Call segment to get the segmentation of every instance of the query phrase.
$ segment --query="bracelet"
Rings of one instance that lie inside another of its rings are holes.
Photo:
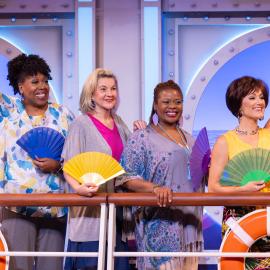
[[[62,173],[63,168],[61,164],[60,168],[53,174],[57,174]]]
[[[62,175],[63,167],[63,159],[61,159],[59,163],[60,163],[60,167],[59,168],[54,174],[58,174],[61,173]]]
[[[157,188],[161,186],[157,184],[155,184],[154,186],[153,184],[152,191],[153,193],[156,187]]]

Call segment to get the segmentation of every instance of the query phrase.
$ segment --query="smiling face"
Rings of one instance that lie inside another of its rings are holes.
[[[262,119],[264,117],[265,107],[265,101],[264,96],[261,90],[256,90],[254,91],[253,91],[243,98],[240,110],[242,117],[244,117],[256,120]]]
[[[97,87],[93,94],[92,98],[95,103],[95,109],[96,111],[101,110],[111,111],[116,105],[117,101],[117,97],[118,95],[116,82],[113,78],[107,77],[98,79]]]
[[[154,109],[157,114],[159,118],[159,123],[162,125],[173,125],[177,124],[182,114],[183,110],[183,97],[181,93],[177,90],[168,88],[161,91],[159,94],[157,101],[154,105]]]
[[[38,74],[31,76],[27,76],[23,81],[19,83],[19,88],[20,92],[23,97],[23,101],[26,108],[31,108],[46,109],[48,104],[49,93],[50,87],[49,89],[48,79],[47,77],[40,73],[36,73]]]

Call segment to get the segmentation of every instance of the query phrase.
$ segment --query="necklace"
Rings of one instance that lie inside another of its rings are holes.
[[[259,126],[257,126],[255,130],[250,131],[244,130],[239,129],[239,127],[238,125],[235,129],[235,132],[241,135],[255,135],[257,134],[259,130]]]
[[[179,129],[176,125],[176,129],[179,135],[180,135],[181,141],[182,141],[184,145],[183,145],[172,137],[158,122],[158,127],[164,132],[167,137],[181,147],[185,147],[190,153],[190,149],[189,147],[181,130],[182,129]]]

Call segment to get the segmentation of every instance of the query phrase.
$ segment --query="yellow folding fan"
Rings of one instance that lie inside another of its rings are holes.
[[[76,155],[72,158],[66,162],[63,168],[63,171],[68,174],[79,182],[82,183],[88,183],[90,182],[96,185],[100,185],[112,179],[125,173],[124,169],[121,166],[114,158],[109,155],[103,153],[97,152],[87,152]]]

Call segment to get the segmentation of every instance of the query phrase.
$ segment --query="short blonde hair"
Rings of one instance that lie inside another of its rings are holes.
[[[80,97],[80,109],[82,113],[86,113],[94,110],[94,105],[92,99],[92,97],[97,88],[98,80],[101,78],[113,78],[115,81],[116,87],[118,90],[118,84],[116,76],[109,70],[104,69],[100,68],[97,68],[88,76],[83,86],[83,88]]]

